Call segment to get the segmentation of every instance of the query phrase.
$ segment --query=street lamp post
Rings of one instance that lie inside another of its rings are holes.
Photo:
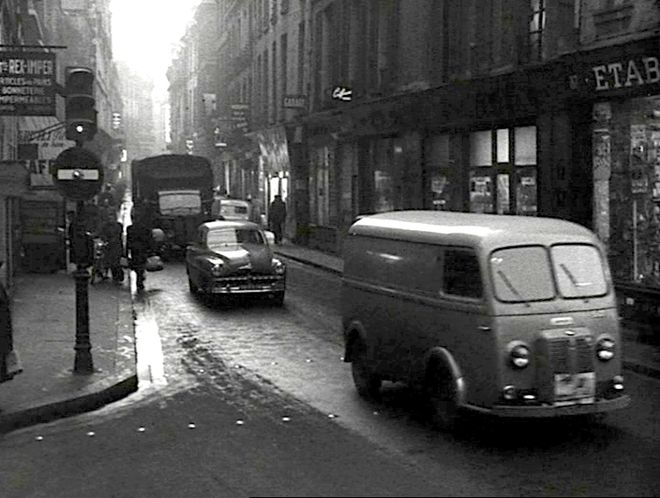
[[[99,159],[90,151],[83,148],[81,142],[74,147],[67,149],[58,155],[54,169],[54,180],[66,198],[76,201],[76,217],[73,224],[72,250],[73,260],[76,264],[76,269],[74,273],[76,309],[76,327],[74,373],[79,374],[90,374],[94,372],[91,348],[89,320],[89,284],[90,276],[88,270],[93,261],[93,244],[86,230],[86,215],[84,201],[91,198],[99,192],[103,177],[103,167]]]
[[[74,274],[75,286],[76,314],[76,325],[74,373],[85,374],[92,374],[94,370],[91,348],[89,322],[89,296],[88,296],[90,276],[88,270],[89,262],[88,258],[82,258],[77,261]],[[76,218],[76,225],[74,228],[74,237],[79,239],[73,242],[75,247],[84,247],[87,243],[87,235],[85,234],[84,211],[84,201],[77,201]]]

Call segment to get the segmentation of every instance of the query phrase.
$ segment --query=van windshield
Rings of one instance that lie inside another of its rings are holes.
[[[497,298],[504,302],[525,302],[551,299],[555,297],[555,292],[549,258],[546,249],[541,246],[526,246],[497,250],[493,252],[490,259],[493,282]]]
[[[594,246],[583,244],[559,244],[551,247],[549,254],[544,246],[528,246],[503,249],[494,251],[491,256],[490,262],[496,297],[503,302],[527,303],[533,301],[550,300],[556,296],[555,285],[556,281],[560,295],[565,298],[580,298],[601,296],[607,294],[607,283],[600,254]]]
[[[576,298],[601,296],[607,294],[607,283],[600,254],[595,247],[583,244],[561,244],[552,246],[551,251],[553,265],[560,293],[564,298]]]

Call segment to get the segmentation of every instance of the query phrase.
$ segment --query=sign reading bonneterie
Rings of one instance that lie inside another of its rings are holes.
[[[56,115],[56,57],[54,53],[36,52],[5,51],[0,53],[0,115],[25,116]]]

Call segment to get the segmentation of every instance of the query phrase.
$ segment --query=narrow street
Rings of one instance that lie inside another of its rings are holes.
[[[96,412],[9,434],[0,441],[2,481],[8,483],[2,496],[152,496],[305,496],[429,496],[446,495],[503,496],[553,495],[652,496],[658,493],[660,425],[656,415],[660,398],[660,381],[628,373],[627,383],[635,402],[629,410],[611,415],[603,425],[593,426],[562,421],[525,423],[498,422],[470,416],[463,432],[453,435],[433,431],[425,417],[422,399],[403,386],[387,385],[379,403],[367,403],[358,397],[353,387],[348,364],[343,363],[339,307],[339,277],[289,261],[288,293],[283,309],[264,301],[219,303],[190,296],[182,263],[170,263],[164,272],[148,275],[146,299],[135,304],[142,329],[157,325],[158,341],[152,337],[137,346],[150,351],[139,393]]]

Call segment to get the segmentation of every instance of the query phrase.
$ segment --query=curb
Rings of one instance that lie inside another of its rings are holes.
[[[117,377],[104,380],[87,388],[86,393],[73,398],[53,400],[42,405],[20,408],[9,413],[0,413],[0,434],[38,424],[45,423],[94,410],[125,397],[137,391],[138,385],[137,375],[132,375],[128,377]]]
[[[275,250],[272,252],[280,257],[287,258],[309,266],[315,267],[337,275],[342,275],[343,273],[342,271],[332,268],[327,265],[314,262],[304,258],[298,257],[282,252]]]
[[[660,369],[655,368],[650,366],[644,365],[627,360],[624,359],[622,363],[623,364],[623,368],[634,372],[639,374],[658,379],[660,379]]]
[[[118,312],[120,317],[115,333],[118,334],[127,326],[132,333],[132,338],[117,337],[118,347],[130,348],[132,354],[130,358],[124,359],[118,356],[117,361],[121,362],[120,373],[110,376],[89,385],[71,397],[55,396],[46,399],[38,406],[24,404],[10,411],[0,412],[0,435],[19,429],[45,423],[99,409],[108,404],[124,398],[138,390],[138,378],[136,362],[135,339],[135,324],[133,316],[133,303],[132,296],[129,292],[121,295],[128,297],[120,299]]]

